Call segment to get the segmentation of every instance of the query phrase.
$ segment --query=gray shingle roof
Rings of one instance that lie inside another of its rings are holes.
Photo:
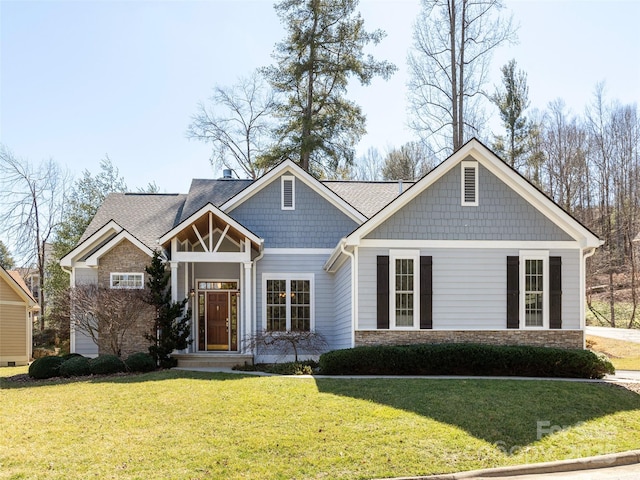
[[[113,220],[150,248],[156,248],[156,239],[171,229],[176,223],[179,217],[187,195],[181,194],[149,194],[127,193],[113,193],[108,195],[81,238],[79,244],[110,221]]]
[[[209,203],[218,207],[254,182],[251,180],[229,179],[220,179],[216,180],[206,179],[193,179],[190,188],[184,207],[180,216],[180,222],[184,220]]]
[[[332,190],[364,215],[369,218],[383,208],[400,194],[400,186],[399,182],[374,182],[352,181],[324,181],[322,183]],[[402,182],[402,189],[404,191],[415,183],[414,182]]]
[[[80,244],[112,219],[150,248],[155,248],[157,239],[210,202],[218,207],[250,185],[253,180],[225,179],[194,179],[187,194],[112,193],[108,195],[80,240]],[[399,195],[399,182],[324,181],[326,186],[367,217],[372,216]],[[403,182],[403,190],[411,186],[413,182]]]

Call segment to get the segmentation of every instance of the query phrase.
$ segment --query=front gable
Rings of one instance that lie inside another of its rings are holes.
[[[540,241],[573,241],[574,239],[483,165],[470,155],[453,166],[433,184],[421,191],[402,207],[364,237],[368,239],[425,240]],[[477,172],[475,182],[474,202],[464,202],[463,165],[473,165]]]
[[[291,162],[284,162],[241,193],[222,207],[229,215],[264,239],[265,248],[333,248],[339,239],[355,229],[365,220],[364,216],[326,187]]]
[[[603,243],[594,234],[501,160],[479,141],[473,139],[379,212],[346,238],[345,245],[359,245],[362,239],[432,240],[511,241],[574,241],[582,248],[595,248]],[[473,188],[473,176],[470,182],[464,180],[463,165],[476,165],[477,179],[475,197],[465,200],[465,187]]]

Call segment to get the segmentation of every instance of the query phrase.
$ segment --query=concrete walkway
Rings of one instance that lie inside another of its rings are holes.
[[[586,326],[585,329],[585,334],[590,335],[632,342],[636,343],[640,343],[640,329],[615,328]]]

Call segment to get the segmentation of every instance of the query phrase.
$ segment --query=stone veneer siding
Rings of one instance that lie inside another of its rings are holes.
[[[522,345],[577,349],[584,349],[584,335],[582,330],[512,330],[458,330],[454,331],[440,330],[421,330],[413,331],[379,330],[355,331],[355,346],[382,345],[401,345],[427,343],[474,343],[496,345]]]
[[[98,270],[98,283],[100,287],[110,288],[110,273],[114,272],[127,273],[143,273],[144,282],[146,286],[147,276],[144,268],[151,263],[151,258],[132,243],[125,239],[100,258]],[[153,309],[150,305],[139,322],[128,330],[122,343],[121,356],[124,360],[130,354],[138,352],[148,352],[150,343],[144,336],[152,332],[154,321],[154,314]],[[98,346],[99,354],[113,354],[101,341]]]

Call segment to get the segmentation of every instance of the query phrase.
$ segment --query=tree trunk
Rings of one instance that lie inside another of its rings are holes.
[[[458,89],[457,70],[456,47],[456,0],[448,0],[449,10],[449,26],[451,61],[451,82],[452,120],[453,150],[456,151],[459,147],[460,141],[458,135],[458,126],[460,119],[460,115],[458,111]]]

